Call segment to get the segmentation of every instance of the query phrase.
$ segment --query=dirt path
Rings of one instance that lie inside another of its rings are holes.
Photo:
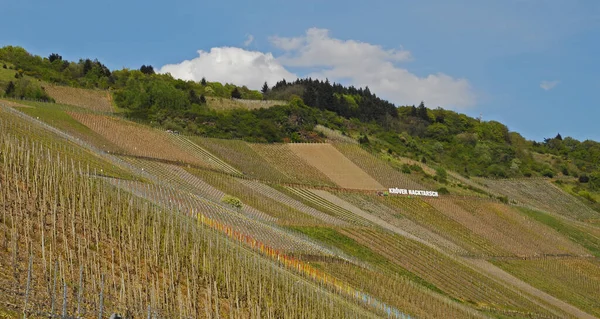
[[[373,178],[347,158],[330,144],[288,144],[290,149],[297,155],[327,176],[331,180],[343,188],[355,189],[378,190],[386,189]]]
[[[485,260],[465,258],[460,258],[467,264],[487,275],[509,285],[538,298],[543,301],[560,309],[565,312],[579,318],[594,319],[597,318],[587,313],[572,305],[550,295],[532,286],[518,278],[508,273]]]

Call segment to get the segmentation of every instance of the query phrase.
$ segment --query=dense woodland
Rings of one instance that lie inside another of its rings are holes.
[[[465,176],[478,176],[498,178],[523,177],[554,177],[574,181],[573,193],[594,201],[587,191],[600,191],[600,143],[593,141],[579,141],[559,134],[539,142],[529,141],[516,132],[511,132],[504,124],[494,121],[485,121],[440,108],[430,109],[423,103],[417,106],[397,106],[376,96],[367,88],[345,87],[339,84],[313,79],[299,79],[293,82],[281,81],[271,86],[266,83],[260,92],[243,87],[206,81],[197,82],[174,79],[170,74],[157,74],[152,66],[143,65],[137,70],[124,69],[111,71],[98,60],[84,59],[75,62],[65,60],[58,54],[42,57],[30,54],[24,48],[8,46],[0,49],[0,62],[3,68],[0,79],[0,93],[9,98],[53,101],[44,91],[45,83],[85,88],[110,90],[117,108],[128,118],[188,134],[231,139],[242,139],[254,142],[292,142],[323,141],[324,135],[313,130],[317,123],[339,131],[358,140],[370,151],[392,157],[403,156],[455,171]],[[250,110],[242,109],[217,111],[208,107],[206,97],[227,98],[286,100],[288,104],[265,109]]]

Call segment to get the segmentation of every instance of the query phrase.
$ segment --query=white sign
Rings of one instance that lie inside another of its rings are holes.
[[[435,197],[439,197],[438,192],[434,191],[414,190],[403,189],[395,188],[389,188],[389,194],[409,195],[420,196]]]

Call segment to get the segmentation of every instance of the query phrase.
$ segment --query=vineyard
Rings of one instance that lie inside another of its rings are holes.
[[[74,106],[23,101],[0,104],[0,317],[108,318],[114,313],[137,318],[589,318],[599,317],[600,265],[600,230],[597,226],[597,213],[545,180],[468,180],[448,171],[451,181],[482,189],[493,196],[507,196],[510,204],[470,191],[432,198],[404,195],[385,195],[380,192],[388,187],[427,189],[434,179],[420,181],[417,174],[408,174],[335,132],[326,132],[332,144],[253,144],[242,141],[183,136]]]
[[[174,162],[191,164],[212,169],[220,169],[225,165],[219,160],[214,159],[208,152],[183,137],[175,136],[169,133],[153,129],[134,123],[106,116],[87,113],[77,113],[73,112],[69,114],[77,120],[119,147],[126,151],[126,155],[136,156],[144,158],[151,158]]]
[[[342,188],[374,190],[381,190],[385,188],[342,154],[329,144],[289,144],[289,148],[299,157],[320,171]]]
[[[296,183],[318,186],[337,186],[327,175],[308,163],[294,152],[289,144],[274,144],[270,145],[264,144],[249,144],[252,149],[261,156],[262,159],[282,173],[290,180]]]
[[[548,227],[539,224],[530,219],[526,218],[516,210],[502,204],[480,200],[447,199],[437,200],[423,199],[430,205],[467,229],[474,234],[494,244],[498,252],[502,251],[512,256],[523,257],[545,255],[590,255],[585,250],[569,241],[569,240]]]
[[[591,259],[555,258],[540,258],[529,260],[498,260],[494,262],[505,270],[541,289],[542,290],[562,299],[596,316],[600,316],[600,305],[597,300],[600,300],[600,261]]]
[[[99,180],[84,178],[90,172],[73,170],[68,159],[46,149],[30,148],[32,141],[15,138],[2,131],[0,147],[3,156],[1,177],[2,209],[0,228],[6,242],[0,253],[2,307],[21,312],[26,316],[68,316],[105,317],[114,312],[140,317],[247,317],[256,318],[333,316],[338,317],[371,317],[369,313],[287,271],[232,242],[207,227],[192,227],[188,217],[183,214],[161,210],[136,197],[118,191]]]
[[[546,180],[541,179],[521,180],[482,180],[481,183],[502,194],[524,206],[548,212],[556,213],[569,218],[596,224],[600,224],[600,213],[593,210],[575,198],[566,193]]]
[[[437,288],[451,295],[452,297],[474,305],[477,308],[482,307],[504,309],[520,312],[524,315],[547,316],[547,312],[483,275],[479,274],[458,261],[450,258],[432,249],[415,242],[399,236],[376,231],[372,229],[342,229],[341,233],[368,247],[391,262],[422,278]],[[534,315],[527,312],[533,309],[538,313]],[[393,270],[394,266],[387,265],[385,267]]]
[[[396,170],[382,160],[370,154],[358,145],[343,143],[335,143],[334,145],[337,150],[359,167],[375,179],[386,188],[396,187],[408,189],[424,189],[424,187],[420,184],[411,179],[410,175],[402,173]]]
[[[246,142],[239,140],[226,140],[209,138],[195,137],[189,137],[192,141],[218,156],[231,165],[240,171],[246,176],[257,179],[269,181],[293,182],[293,179],[279,171],[277,168],[267,162]]]
[[[77,106],[89,110],[99,112],[110,113],[114,112],[114,108],[112,104],[110,93],[108,91],[84,89],[53,85],[45,85],[44,87],[46,91],[57,103]]]

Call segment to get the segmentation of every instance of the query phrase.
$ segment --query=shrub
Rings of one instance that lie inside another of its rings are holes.
[[[445,169],[440,167],[436,169],[436,174],[435,176],[436,180],[442,183],[446,183],[447,181],[447,177],[448,177],[447,173]]]
[[[411,173],[411,167],[407,164],[403,164],[401,168],[402,173],[409,174]]]
[[[410,164],[410,170],[416,172],[422,172],[420,173],[424,172],[422,167],[420,165],[416,164],[412,164],[411,166]]]
[[[445,187],[441,187],[437,189],[437,191],[439,194],[443,194],[445,195],[450,193],[448,189]]]
[[[587,175],[581,174],[583,175],[579,176],[579,182],[582,183],[588,183],[589,181],[589,177]]]
[[[358,140],[360,144],[369,144],[370,141],[369,140],[367,135],[365,134],[366,135],[361,135]]]
[[[579,191],[578,194],[581,197],[593,203],[597,202],[596,201],[591,195],[588,191]]]
[[[552,170],[548,169],[544,169],[541,173],[543,177],[553,178],[554,176],[554,172]]]
[[[509,200],[507,196],[500,196],[496,197],[498,200],[505,204],[508,204],[509,202]]]
[[[244,206],[239,198],[228,195],[224,195],[221,199],[221,203],[222,201],[224,203],[240,209]]]

